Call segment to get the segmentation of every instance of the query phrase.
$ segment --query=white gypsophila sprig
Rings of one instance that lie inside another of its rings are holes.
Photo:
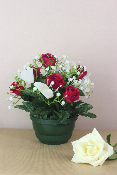
[[[33,87],[33,92],[37,90],[37,87]]]
[[[62,95],[58,92],[57,94],[56,92],[56,96],[60,97],[58,96]]]
[[[9,108],[7,109],[11,109],[11,105],[7,107]]]
[[[61,103],[62,107],[65,103],[65,101],[62,101]]]

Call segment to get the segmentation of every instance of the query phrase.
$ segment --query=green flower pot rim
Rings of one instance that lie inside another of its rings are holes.
[[[50,120],[40,119],[33,116],[30,116],[30,119],[34,122],[44,124],[64,124],[75,122],[78,118],[78,116],[76,117],[71,118],[67,119],[62,123],[61,122],[61,120],[60,119],[56,120]],[[36,116],[38,116],[37,114]]]

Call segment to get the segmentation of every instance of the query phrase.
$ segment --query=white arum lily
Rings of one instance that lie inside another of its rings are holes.
[[[53,96],[53,92],[46,84],[39,82],[35,82],[34,85],[46,98],[52,98]]]
[[[21,73],[18,73],[18,77],[25,81],[25,82],[29,84],[34,83],[34,77],[33,72],[33,68],[29,68],[29,69],[21,71]]]

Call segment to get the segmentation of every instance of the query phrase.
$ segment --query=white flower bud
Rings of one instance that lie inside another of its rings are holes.
[[[57,94],[56,92],[56,96],[59,96],[62,95],[58,92]]]
[[[52,80],[51,85],[54,85],[54,81],[53,82]]]
[[[65,103],[63,100],[61,103],[62,107]]]

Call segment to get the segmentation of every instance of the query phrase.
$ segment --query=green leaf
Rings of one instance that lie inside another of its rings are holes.
[[[91,118],[96,118],[97,116],[95,114],[89,112],[88,111],[87,116]]]
[[[79,96],[85,96],[83,92],[81,92],[83,91],[79,89]]]
[[[93,108],[93,106],[89,104],[85,103],[81,105],[83,111],[85,111],[85,112]]]
[[[31,113],[33,113],[35,109],[34,108],[34,107],[31,102],[22,102],[29,111]]]
[[[42,109],[39,108],[37,109],[33,112],[32,111],[31,115],[37,115],[41,113]]]
[[[63,123],[68,117],[69,119],[70,114],[66,111],[62,111],[62,117],[59,119],[61,119],[61,123]]]
[[[55,104],[57,111],[59,111],[59,105],[60,104],[56,103]]]
[[[117,144],[116,142],[115,145],[113,146],[114,148]]]
[[[59,118],[54,114],[50,116],[50,119],[53,120],[57,120]]]
[[[38,95],[39,97],[39,95],[33,92],[28,90],[26,90],[22,91],[22,93],[23,95],[32,96],[36,98]]]
[[[20,108],[18,109],[25,110],[26,112],[30,112],[29,111],[26,107],[25,105],[17,105],[13,107],[18,108]]]
[[[60,118],[62,117],[62,114],[54,110],[53,109],[53,113],[57,115],[55,116],[59,116],[57,117]]]
[[[117,155],[114,150],[113,156],[112,154],[108,159],[111,160],[117,159]]]
[[[107,138],[107,142],[110,146],[111,145],[110,142],[110,140],[111,134],[107,135],[107,136],[106,140]]]
[[[44,115],[43,118],[44,119],[46,120],[47,119],[47,115]]]

